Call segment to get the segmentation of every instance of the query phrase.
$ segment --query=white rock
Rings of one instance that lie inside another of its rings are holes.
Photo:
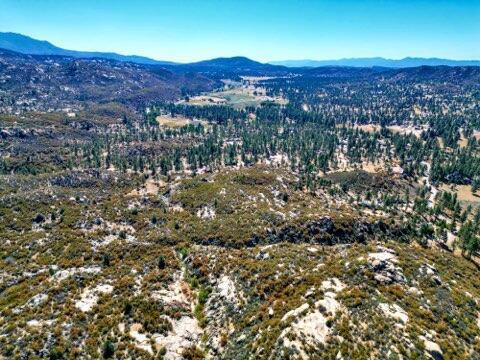
[[[54,322],[54,320],[39,320],[34,319],[27,321],[26,325],[30,327],[37,328],[45,326],[51,326]]]
[[[269,253],[262,250],[256,255],[255,259],[256,258],[258,260],[266,260],[270,258],[270,254]]]
[[[379,306],[380,310],[388,317],[398,320],[405,324],[407,323],[409,318],[408,315],[399,305],[395,304],[380,303]]]
[[[409,287],[409,289],[407,291],[408,294],[419,296],[423,294],[423,291],[419,289],[416,287]]]
[[[186,284],[183,280],[184,276],[183,272],[176,272],[173,276],[174,281],[170,284],[167,289],[163,289],[158,291],[154,291],[151,295],[153,299],[158,300],[167,305],[172,304],[178,304],[182,305],[187,308],[191,307],[190,306],[190,301],[187,297],[183,290],[186,286]]]
[[[150,341],[147,335],[140,333],[142,326],[141,324],[136,323],[131,325],[129,333],[129,336],[135,340],[135,346],[140,349],[146,351],[151,354],[153,355],[152,345],[151,347],[150,342]]]
[[[334,293],[328,292],[327,294],[326,292],[324,299],[322,299],[316,302],[315,305],[316,308],[323,307],[327,313],[329,313],[333,315],[341,309],[341,305],[335,298],[336,294]]]
[[[181,353],[183,349],[196,345],[199,342],[202,331],[198,324],[197,320],[188,316],[184,316],[179,319],[172,321],[172,330],[166,335],[154,335],[153,338],[156,344],[166,349],[166,353],[164,357],[165,360],[173,360],[182,359]]]
[[[396,256],[390,252],[376,252],[374,253],[370,253],[368,254],[369,260],[374,261],[391,261],[396,259]]]
[[[210,206],[205,206],[203,207],[197,211],[197,217],[204,219],[210,220],[215,219],[216,215],[216,213],[214,209]]]
[[[233,302],[237,302],[237,300],[235,286],[234,282],[227,275],[223,275],[219,280],[217,287],[218,287],[219,293],[220,295],[229,300]]]
[[[424,342],[425,350],[432,358],[437,359],[442,359],[443,357],[443,353],[439,345],[423,336],[418,337]]]
[[[343,290],[346,286],[337,278],[333,278],[323,281],[321,287],[323,291],[332,290],[335,292],[338,292]]]
[[[101,267],[97,266],[91,266],[89,267],[71,268],[58,271],[53,276],[53,280],[60,282],[76,274],[96,274],[100,272],[101,272]]]
[[[304,303],[299,307],[295,309],[291,310],[284,315],[281,320],[282,322],[287,320],[290,317],[296,317],[305,311],[310,307],[308,303]]]
[[[48,297],[48,295],[43,293],[41,293],[32,297],[27,303],[28,306],[34,308],[32,307],[37,307],[43,304],[47,301]]]
[[[98,300],[100,294],[110,294],[113,290],[113,286],[106,284],[101,284],[92,289],[90,288],[85,288],[81,295],[81,298],[75,303],[75,307],[84,312],[88,312],[97,304]]]
[[[308,314],[292,324],[289,328],[285,329],[280,336],[285,337],[289,331],[291,331],[297,334],[301,334],[305,336],[307,340],[307,342],[313,345],[314,342],[325,343],[326,339],[330,332],[330,329],[327,325],[327,318],[319,311],[317,310],[313,312]]]

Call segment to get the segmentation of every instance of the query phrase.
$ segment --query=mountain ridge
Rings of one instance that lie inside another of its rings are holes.
[[[436,58],[406,57],[402,59],[391,59],[380,57],[356,58],[347,58],[328,60],[292,60],[272,61],[263,63],[244,56],[222,57],[186,63],[158,60],[143,56],[135,55],[124,55],[113,52],[91,51],[81,51],[65,49],[54,45],[48,41],[35,39],[29,36],[12,32],[0,32],[0,48],[28,55],[67,56],[77,58],[98,58],[149,65],[177,66],[187,68],[222,68],[226,69],[234,67],[245,70],[280,70],[285,67],[295,68],[308,67],[312,68],[329,66],[360,67],[371,68],[375,67],[396,68],[403,68],[423,66],[480,66],[480,60],[455,60]]]
[[[302,60],[294,60],[270,61],[269,63],[273,65],[281,65],[289,67],[310,67],[333,66],[367,67],[378,67],[401,68],[423,66],[439,66],[443,65],[450,66],[480,66],[480,60],[455,60],[436,58],[407,57],[400,59],[391,59],[380,57],[370,57],[368,58],[347,58],[328,60],[312,60],[308,59]]]
[[[25,54],[34,55],[52,55],[69,56],[77,58],[102,58],[127,62],[132,62],[149,65],[172,65],[177,63],[167,61],[157,60],[142,56],[134,55],[124,55],[112,52],[88,51],[79,51],[60,48],[45,40],[38,40],[25,35],[11,32],[0,32],[0,48]]]

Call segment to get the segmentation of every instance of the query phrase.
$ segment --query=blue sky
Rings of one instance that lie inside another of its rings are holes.
[[[389,58],[401,58],[406,56],[439,57],[454,59],[480,59],[480,0],[382,0],[330,1],[238,0],[190,0],[153,1],[145,0],[0,0],[0,31],[12,31],[49,41],[58,46],[76,50],[112,51],[124,54],[137,54],[159,59],[185,62],[224,56],[244,55],[259,61],[294,59],[328,59],[381,56]]]

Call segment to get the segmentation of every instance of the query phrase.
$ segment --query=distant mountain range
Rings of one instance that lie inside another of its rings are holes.
[[[225,58],[219,58],[184,64],[160,60],[134,55],[124,55],[108,52],[94,52],[69,50],[58,47],[47,41],[37,40],[25,35],[9,32],[0,32],[0,48],[24,54],[49,56],[54,55],[78,58],[100,58],[149,65],[179,66],[179,69],[205,71],[222,69],[226,71],[233,69],[250,72],[261,71],[277,72],[287,70],[283,67],[316,67],[331,66],[364,67],[370,68],[375,67],[400,68],[413,67],[426,65],[433,66],[445,65],[450,66],[480,66],[480,60],[452,60],[436,58],[417,58],[409,57],[397,60],[379,57],[367,58],[354,58],[334,60],[296,60],[274,61],[267,63],[261,63],[241,56]]]
[[[420,58],[408,57],[401,59],[388,59],[380,57],[374,57],[370,58],[351,58],[335,60],[296,60],[274,61],[269,62],[270,64],[291,67],[310,67],[333,66],[366,67],[378,67],[401,68],[424,66],[476,66],[480,66],[480,60],[453,60],[437,58]]]
[[[56,46],[47,41],[42,41],[20,34],[9,32],[0,32],[0,48],[25,54],[36,55],[51,55],[68,56],[78,58],[101,58],[127,62],[132,62],[141,64],[160,65],[167,65],[176,64],[173,62],[155,60],[147,57],[132,55],[121,55],[116,53],[104,52],[97,52],[79,51],[63,49]]]

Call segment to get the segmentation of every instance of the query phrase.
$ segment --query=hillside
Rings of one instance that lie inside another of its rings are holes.
[[[0,49],[0,339],[0,359],[142,359],[186,360],[375,359],[480,360],[480,67],[425,66],[401,69],[340,67],[336,66],[295,69],[259,63],[244,57],[222,58],[186,65],[154,65],[97,58],[79,58],[61,55],[30,55]]]
[[[25,35],[8,32],[0,32],[0,49],[8,50],[25,54],[38,55],[55,55],[79,58],[100,58],[126,62],[132,62],[142,64],[159,65],[174,64],[173,62],[165,61],[160,61],[141,56],[131,55],[122,55],[114,53],[102,52],[79,51],[62,49],[54,45],[47,41],[37,40]]]
[[[224,78],[238,78],[239,75],[262,76],[268,75],[273,76],[286,75],[291,72],[287,67],[261,63],[245,57],[237,56],[239,57],[220,58],[185,64],[180,64],[168,67],[173,71],[188,72],[194,72],[207,74],[219,79]]]
[[[89,102],[103,102],[116,101],[134,106],[143,105],[153,101],[168,100],[174,100],[182,95],[182,91],[193,93],[212,89],[216,83],[197,74],[188,76],[172,72],[162,67],[102,59],[79,59],[62,56],[37,56],[21,54],[0,49],[0,79],[1,85],[0,112],[28,111],[70,108],[77,108]]]

